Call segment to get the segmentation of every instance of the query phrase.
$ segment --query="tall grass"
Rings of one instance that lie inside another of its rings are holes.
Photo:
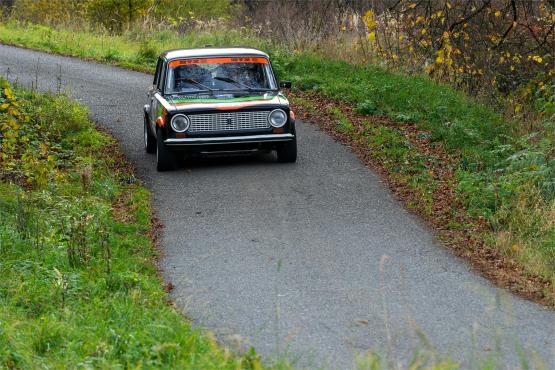
[[[14,90],[1,80],[2,86],[0,97],[0,127],[16,115],[19,128],[14,133],[18,144],[14,151],[1,145],[0,181],[0,368],[183,368],[214,369],[261,368],[260,360],[253,350],[242,356],[233,354],[216,344],[214,339],[195,328],[172,307],[158,277],[154,261],[157,254],[152,241],[150,194],[134,177],[112,138],[95,130],[84,108],[66,98]],[[0,143],[7,144],[4,131]],[[47,181],[37,181],[43,175]]]

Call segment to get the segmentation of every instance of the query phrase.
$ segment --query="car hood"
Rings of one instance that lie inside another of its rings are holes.
[[[212,109],[221,110],[230,110],[239,109],[247,107],[266,106],[289,106],[288,100],[280,93],[266,93],[258,95],[236,96],[233,94],[223,94],[211,96],[192,96],[174,95],[166,97],[167,103],[175,109],[180,111],[187,110],[208,110]]]

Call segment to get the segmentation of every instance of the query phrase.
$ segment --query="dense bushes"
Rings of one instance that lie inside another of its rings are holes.
[[[113,33],[122,33],[138,26],[147,26],[154,29],[173,27],[182,30],[187,29],[197,21],[229,16],[232,8],[231,0],[210,0],[208,7],[204,0],[73,0],[15,0],[6,6],[12,8],[10,16],[20,21],[53,25],[75,26],[80,28],[95,27],[99,26]]]
[[[388,10],[378,15],[368,12],[363,19],[366,24],[368,38],[372,47],[384,59],[394,65],[409,67],[418,71],[422,70],[437,79],[448,82],[474,95],[483,95],[493,100],[507,96],[512,109],[521,110],[523,103],[530,104],[533,100],[544,101],[534,108],[550,116],[555,113],[553,106],[553,80],[555,76],[555,7],[548,1],[501,0],[495,1],[482,0],[422,2],[405,0],[395,2]],[[525,88],[533,90],[538,96],[533,96]],[[547,104],[547,100],[551,100],[551,105]]]

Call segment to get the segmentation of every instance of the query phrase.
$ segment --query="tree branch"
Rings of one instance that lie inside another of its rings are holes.
[[[500,41],[494,46],[494,49],[498,48],[503,43],[510,32],[512,30],[518,19],[518,14],[515,0],[511,0],[510,3],[512,9],[513,19],[513,20],[507,29],[501,37]]]
[[[486,7],[490,6],[491,2],[491,0],[485,0],[481,7],[466,17],[460,20],[455,22],[450,25],[448,31],[451,32],[458,26],[467,22],[474,17],[483,11]]]

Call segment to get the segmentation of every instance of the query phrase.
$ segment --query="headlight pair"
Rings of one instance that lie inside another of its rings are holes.
[[[180,133],[184,132],[188,130],[190,126],[190,119],[186,115],[182,114],[177,114],[173,116],[170,122],[172,129],[176,132]],[[274,109],[268,116],[268,121],[272,127],[278,128],[282,127],[286,124],[287,120],[287,115],[284,110],[280,109]]]

